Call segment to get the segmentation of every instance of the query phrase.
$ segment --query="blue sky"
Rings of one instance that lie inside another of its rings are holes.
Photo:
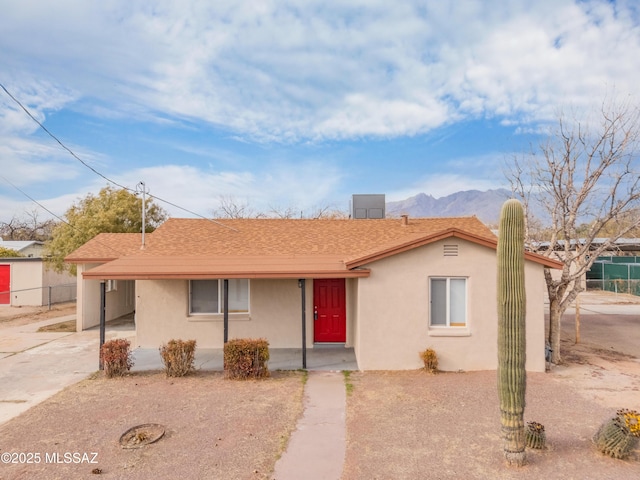
[[[310,211],[323,205],[347,210],[351,193],[385,193],[388,200],[399,200],[423,192],[439,197],[461,190],[509,187],[502,170],[505,160],[528,150],[553,123],[561,109],[581,113],[597,107],[608,94],[636,99],[640,89],[640,8],[636,1],[513,0],[509,1],[300,1],[107,1],[59,0],[55,2],[0,0],[0,82],[70,149],[103,175],[132,188],[141,180],[152,193],[207,217],[213,214],[223,196],[262,212],[274,208]],[[4,177],[57,214],[62,214],[72,202],[107,185],[45,134],[4,92],[0,90],[0,171]],[[0,179],[0,222],[39,208],[5,181]],[[190,216],[182,211],[164,205],[173,216]]]

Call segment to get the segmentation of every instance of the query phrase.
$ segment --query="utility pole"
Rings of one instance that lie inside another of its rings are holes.
[[[142,242],[141,249],[145,249],[145,241],[146,219],[146,195],[147,191],[145,182],[141,181],[136,185],[136,191],[137,193],[140,186],[142,194]]]

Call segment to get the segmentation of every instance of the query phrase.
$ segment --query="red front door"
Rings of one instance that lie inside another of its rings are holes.
[[[6,305],[10,304],[10,265],[0,265],[0,305]]]
[[[316,279],[314,282],[314,342],[346,342],[346,304],[345,279]]]

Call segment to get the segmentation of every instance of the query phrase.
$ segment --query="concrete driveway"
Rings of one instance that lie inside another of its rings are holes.
[[[72,315],[14,327],[0,326],[0,424],[41,402],[62,389],[83,379],[98,369],[99,332],[94,330],[77,333],[36,332],[40,327],[74,319],[76,315]],[[110,332],[106,339],[112,338],[117,334]]]

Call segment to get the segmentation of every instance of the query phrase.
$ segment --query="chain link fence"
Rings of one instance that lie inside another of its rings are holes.
[[[7,303],[13,306],[48,306],[49,310],[53,304],[76,301],[77,295],[77,282],[30,288],[5,291],[0,291],[0,298],[6,297],[11,300]]]
[[[619,293],[630,294],[640,296],[640,257],[636,256],[604,256],[598,258],[594,263],[586,275],[586,280],[587,290],[601,290]]]
[[[587,290],[601,290],[619,293],[631,294],[633,295],[640,296],[640,280],[632,279],[591,279],[586,281]]]

